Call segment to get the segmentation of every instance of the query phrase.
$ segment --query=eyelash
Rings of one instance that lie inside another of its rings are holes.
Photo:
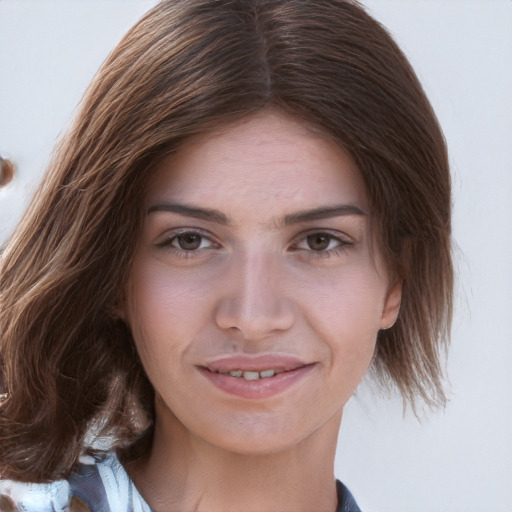
[[[326,231],[313,231],[306,234],[302,234],[298,242],[292,245],[291,249],[298,251],[302,251],[307,257],[316,258],[327,258],[341,255],[347,248],[353,245],[354,243],[339,235]],[[192,229],[183,229],[183,230],[171,232],[167,238],[157,244],[157,247],[168,249],[177,257],[190,258],[198,256],[204,250],[220,247],[220,244],[213,241],[210,235],[201,231]],[[338,245],[329,249],[316,251],[312,249],[302,248],[298,246],[303,242],[307,243],[307,239],[314,236],[324,236],[329,239],[328,248],[334,240]],[[179,237],[184,235],[192,235],[199,236],[201,240],[200,245],[197,249],[188,250],[179,248],[172,245]],[[201,246],[204,240],[210,240],[210,246],[205,248]]]
[[[354,244],[346,238],[337,233],[336,234],[328,231],[318,230],[320,231],[312,231],[302,235],[298,243],[294,244],[291,248],[302,251],[310,258],[320,258],[324,259],[341,255],[347,248]],[[312,249],[305,249],[298,247],[301,242],[307,243],[307,238],[317,236],[323,236],[327,237],[329,241],[328,246],[329,247],[333,241],[337,242],[336,246],[329,249],[316,251]]]
[[[179,257],[190,258],[198,256],[201,251],[205,249],[200,247],[196,249],[190,250],[181,249],[172,245],[175,240],[184,235],[195,235],[201,238],[200,246],[204,240],[210,240],[212,247],[220,247],[220,244],[218,244],[213,241],[211,236],[201,231],[192,229],[184,229],[182,230],[171,232],[165,240],[157,244],[157,247],[163,248],[171,251],[175,255]]]

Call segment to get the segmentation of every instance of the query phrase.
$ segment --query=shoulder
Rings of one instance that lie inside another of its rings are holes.
[[[116,455],[111,452],[99,458],[84,457],[67,480],[62,480],[46,484],[29,484],[10,481],[0,481],[0,510],[20,510],[24,512],[122,512],[151,512],[149,508],[140,495]]]
[[[49,484],[42,484],[22,483],[9,480],[0,480],[0,510],[12,511],[14,512],[20,510],[24,512],[56,512],[67,511],[70,494],[68,482],[63,480],[54,482]]]
[[[335,512],[361,512],[354,498],[350,492],[343,483],[338,480],[336,482],[338,498],[338,506]]]

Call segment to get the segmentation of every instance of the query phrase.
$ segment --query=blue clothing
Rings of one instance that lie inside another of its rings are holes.
[[[152,512],[149,506],[141,496],[119,460],[114,453],[110,453],[100,459],[84,458],[70,478],[66,480],[57,481],[50,484],[28,484],[4,480],[0,481],[0,506],[8,510],[8,504],[15,510],[22,512],[72,512],[76,510],[94,512]],[[342,483],[337,481],[338,504],[336,512],[361,512],[350,493]]]

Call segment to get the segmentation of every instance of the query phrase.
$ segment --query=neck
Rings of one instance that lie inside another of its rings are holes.
[[[278,452],[262,454],[246,454],[234,453],[212,445],[192,434],[174,417],[156,421],[153,443],[150,451],[146,457],[130,464],[127,469],[139,490],[154,512],[195,511],[206,512],[260,512],[264,510],[270,512],[301,511],[335,512],[337,501],[334,474],[334,459],[341,414],[332,418],[316,431],[297,445]]]

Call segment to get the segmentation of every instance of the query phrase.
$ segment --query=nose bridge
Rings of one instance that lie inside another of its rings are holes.
[[[238,332],[246,339],[260,339],[287,329],[293,324],[293,307],[283,288],[283,270],[278,257],[270,251],[254,245],[232,257],[216,314],[218,327]]]

